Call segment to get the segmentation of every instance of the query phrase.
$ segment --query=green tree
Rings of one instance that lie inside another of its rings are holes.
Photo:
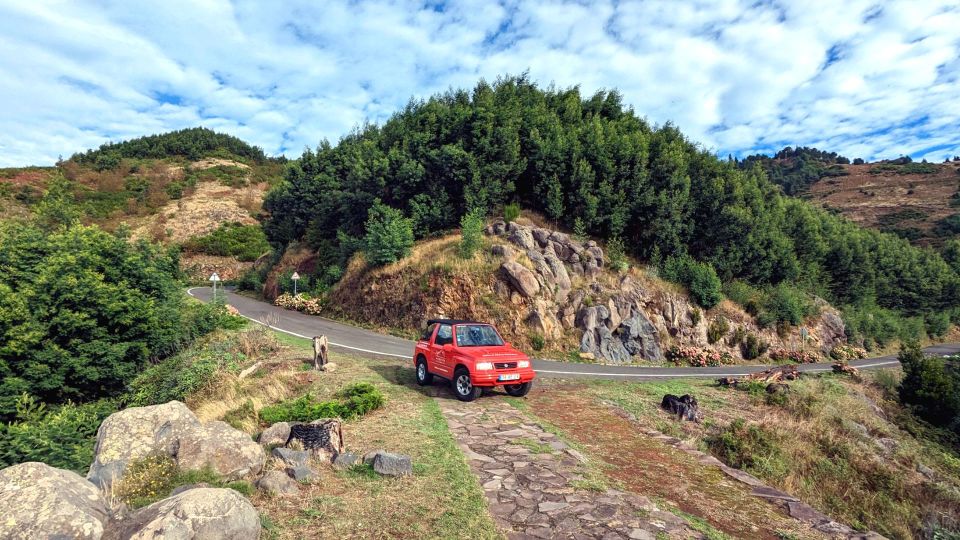
[[[947,427],[960,434],[960,368],[955,364],[956,360],[950,360],[924,355],[917,341],[904,343],[898,357],[904,372],[899,391],[901,400],[905,403],[913,406],[920,416],[937,425]]]
[[[483,231],[485,223],[485,217],[483,211],[479,209],[473,209],[461,218],[461,239],[459,245],[459,253],[462,258],[471,258],[481,246]]]
[[[364,249],[368,262],[377,266],[395,262],[409,255],[414,242],[413,228],[412,221],[404,216],[401,211],[383,204],[378,199],[369,210],[364,239]]]

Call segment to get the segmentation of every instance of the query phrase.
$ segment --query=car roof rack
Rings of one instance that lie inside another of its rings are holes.
[[[427,326],[434,324],[446,324],[450,325],[465,324],[478,324],[489,325],[489,323],[468,320],[450,319],[431,319],[427,321]]]

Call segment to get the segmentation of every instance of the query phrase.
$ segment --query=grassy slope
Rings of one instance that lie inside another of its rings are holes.
[[[637,416],[643,424],[688,441],[706,451],[707,441],[739,417],[759,427],[774,440],[774,450],[754,455],[753,463],[746,469],[772,485],[781,488],[834,517],[859,527],[871,528],[894,538],[910,538],[917,534],[923,520],[939,513],[945,522],[960,519],[960,459],[956,448],[934,442],[908,413],[900,408],[885,389],[894,384],[892,372],[877,372],[883,385],[873,382],[859,382],[829,375],[794,382],[788,398],[783,405],[768,405],[762,387],[753,392],[721,388],[708,381],[674,381],[635,383],[591,382],[586,391],[598,398],[613,401]],[[701,425],[677,422],[659,409],[659,401],[665,393],[696,395],[707,420]],[[930,482],[917,472],[918,463],[935,470],[939,480]],[[884,450],[883,439],[893,440],[892,450]]]
[[[410,454],[414,461],[414,477],[388,480],[360,470],[339,473],[322,467],[320,482],[302,487],[300,496],[293,498],[274,498],[258,493],[251,498],[263,517],[266,538],[339,537],[385,538],[454,538],[466,533],[475,538],[497,538],[498,534],[488,514],[482,492],[454,441],[434,400],[418,391],[410,370],[403,370],[394,362],[372,360],[333,353],[330,358],[337,366],[335,371],[322,373],[309,371],[309,342],[283,334],[275,334],[286,346],[265,362],[258,375],[242,381],[229,377],[199,392],[188,402],[204,421],[223,417],[254,435],[260,428],[243,407],[247,400],[252,400],[258,408],[266,403],[310,392],[321,399],[330,397],[347,384],[364,381],[379,387],[388,399],[384,408],[345,424],[344,434],[347,450],[360,453],[380,449]],[[277,467],[276,463],[268,462],[268,467]]]

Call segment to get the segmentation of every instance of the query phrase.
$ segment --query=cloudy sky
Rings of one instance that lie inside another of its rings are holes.
[[[540,0],[499,3],[472,0],[425,2],[168,0],[164,2],[3,0],[0,8],[0,166],[43,164],[104,142],[199,125],[234,134],[273,153],[295,157],[324,138],[333,141],[363,121],[382,122],[410,99],[526,71],[540,84],[579,85],[586,94],[602,88],[618,88],[637,113],[658,124],[671,120],[693,139],[721,155],[774,151],[786,145],[809,145],[867,159],[906,155],[937,160],[960,153],[960,6],[955,1],[919,0],[876,2],[822,0],[788,1],[734,1],[553,2]]]

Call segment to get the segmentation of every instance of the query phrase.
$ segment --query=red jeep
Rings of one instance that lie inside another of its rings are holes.
[[[463,401],[471,401],[477,398],[483,389],[503,385],[509,395],[519,397],[528,394],[535,376],[529,357],[504,341],[491,324],[458,320],[440,319],[428,321],[427,328],[416,345],[413,358],[418,385],[430,385],[434,375],[450,380],[452,389],[456,397]]]

